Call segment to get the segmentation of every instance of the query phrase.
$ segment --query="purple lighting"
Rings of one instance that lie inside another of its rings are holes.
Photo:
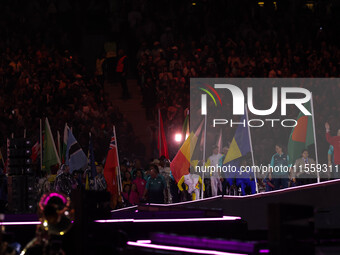
[[[39,221],[28,221],[26,222],[0,222],[0,225],[7,226],[22,225],[37,225],[42,223]]]
[[[137,244],[138,243],[150,244],[151,242],[151,240],[137,240]]]
[[[222,218],[218,217],[219,218],[191,218],[173,219],[139,219],[133,221],[135,222],[187,222],[206,221],[224,221],[237,220],[241,219],[241,217],[233,216],[223,216]]]
[[[94,222],[101,223],[107,223],[126,222],[132,222],[137,223],[144,222],[142,223],[149,222],[196,222],[201,221],[199,222],[206,221],[227,221],[240,220],[241,218],[242,217],[234,216],[224,216],[222,217],[200,218],[189,218],[169,219],[113,219],[101,220],[97,220]]]
[[[259,253],[270,253],[270,250],[268,249],[263,249],[259,250]]]
[[[202,254],[221,255],[242,255],[244,254],[237,253],[223,252],[214,250],[210,250],[196,249],[183,247],[175,246],[158,245],[156,244],[146,243],[134,242],[130,241],[126,243],[128,244],[127,245],[146,248],[162,250],[174,251],[191,253],[196,254]]]

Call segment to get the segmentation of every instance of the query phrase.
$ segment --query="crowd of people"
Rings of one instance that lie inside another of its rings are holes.
[[[5,1],[1,3],[0,76],[0,143],[2,155],[6,155],[6,137],[21,137],[24,133],[34,141],[39,141],[39,120],[47,116],[53,132],[62,131],[66,122],[70,126],[83,150],[87,152],[89,131],[92,133],[96,161],[103,162],[107,152],[113,124],[116,126],[119,143],[123,189],[122,195],[126,204],[136,204],[142,201],[166,202],[179,200],[177,187],[164,160],[158,163],[148,159],[145,151],[146,145],[141,143],[116,103],[104,89],[104,84],[110,83],[113,75],[122,86],[122,98],[127,101],[130,96],[126,86],[127,75],[136,76],[142,94],[147,120],[157,120],[156,110],[161,109],[168,141],[173,139],[170,135],[181,130],[188,111],[190,98],[189,87],[191,78],[199,77],[296,78],[339,78],[339,62],[340,56],[337,11],[339,6],[331,0],[323,6],[313,6],[314,10],[300,4],[293,8],[278,4],[262,7],[252,0],[241,7],[232,1],[152,1],[107,1],[103,4],[94,5],[92,13],[103,13],[101,20],[105,20],[105,27],[100,24],[96,28],[106,29],[105,33],[113,34],[111,42],[101,46],[105,54],[99,57],[96,63],[92,62],[92,70],[84,63],[85,55],[78,47],[84,43],[76,36],[90,38],[91,33],[82,31],[79,21],[73,22],[80,14],[79,7],[66,0],[59,3],[51,0],[44,4],[40,1],[30,1],[22,15],[15,10],[15,5]],[[313,92],[316,131],[319,153],[319,162],[327,162],[329,144],[325,138],[323,125],[327,120],[333,127],[340,126],[338,118],[340,106],[338,97],[340,86],[321,86],[316,83],[307,87]],[[291,129],[269,129],[265,127],[252,130],[254,156],[257,163],[269,163],[273,149],[277,143],[286,144]],[[256,93],[269,98],[271,91],[259,85]],[[223,134],[225,146],[231,141],[235,130]],[[175,145],[169,144],[170,161],[178,149]],[[295,108],[287,117],[295,119],[298,113]],[[91,22],[87,20],[86,29],[91,32]],[[157,193],[160,189],[166,190],[164,197]],[[267,106],[265,101],[257,102],[259,106]],[[207,154],[212,154],[213,149],[210,145]],[[274,183],[264,182],[267,188]],[[145,162],[131,164],[138,159]],[[224,180],[223,188],[229,184]],[[150,167],[146,167],[147,163],[153,163]]]

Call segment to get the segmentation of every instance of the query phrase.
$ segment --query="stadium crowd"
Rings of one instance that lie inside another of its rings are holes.
[[[156,120],[156,110],[160,107],[168,137],[182,126],[189,103],[189,83],[191,77],[263,77],[280,78],[339,77],[340,60],[339,36],[336,32],[339,25],[336,18],[338,5],[327,6],[316,12],[304,6],[296,6],[297,10],[288,12],[285,6],[258,6],[256,2],[240,7],[238,12],[231,11],[230,5],[241,5],[233,2],[223,1],[163,1],[126,1],[122,3],[107,1],[102,5],[94,5],[97,12],[103,14],[119,48],[122,42],[126,42],[130,73],[137,76],[142,95],[147,119]],[[73,25],[78,9],[66,0],[58,4],[53,1],[44,4],[39,1],[31,1],[22,15],[14,11],[10,2],[2,3],[0,50],[1,54],[0,73],[0,146],[5,156],[5,139],[12,135],[20,136],[26,128],[26,134],[34,140],[39,140],[39,118],[48,117],[53,131],[63,129],[66,122],[72,129],[83,150],[87,151],[89,131],[93,134],[95,157],[101,163],[105,158],[113,123],[116,127],[119,142],[124,204],[135,204],[153,196],[154,201],[179,201],[177,188],[170,176],[170,170],[163,158],[154,160],[143,159],[147,164],[142,165],[138,159],[145,157],[145,147],[134,134],[132,126],[119,110],[119,106],[103,91],[108,79],[100,77],[105,71],[108,56],[100,56],[95,74],[82,62],[81,53],[77,51],[80,24]],[[320,162],[327,162],[328,143],[325,138],[323,125],[328,120],[333,127],[340,126],[338,118],[340,106],[338,98],[339,87],[321,87],[316,85],[309,87],[314,96],[315,118]],[[263,128],[252,131],[255,159],[260,163],[268,163],[277,143],[286,143],[290,130],[269,129]],[[161,185],[153,190],[167,189],[167,196],[155,197],[144,189],[153,185],[148,178],[151,174],[153,180],[161,179]],[[262,87],[260,93],[264,98],[272,92]],[[295,119],[299,112],[293,110],[290,117]],[[231,141],[234,129],[224,139]],[[321,12],[327,14],[323,20],[318,19]],[[173,147],[170,152],[173,157],[177,151]],[[115,50],[114,57],[119,54]],[[57,23],[63,24],[58,28]]]

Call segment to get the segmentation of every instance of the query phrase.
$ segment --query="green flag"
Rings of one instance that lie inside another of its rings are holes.
[[[50,173],[51,166],[55,165],[60,164],[60,160],[57,151],[53,138],[53,137],[47,117],[45,121],[44,143],[43,144],[43,169],[49,173]]]
[[[297,118],[297,124],[292,130],[288,143],[288,153],[290,162],[288,163],[293,164],[294,164],[296,160],[297,159],[301,157],[302,152],[304,149],[308,149],[308,146],[314,144],[314,139],[313,120],[312,116],[307,116],[300,112]],[[311,114],[311,105],[310,101],[306,103],[305,102],[304,106]]]

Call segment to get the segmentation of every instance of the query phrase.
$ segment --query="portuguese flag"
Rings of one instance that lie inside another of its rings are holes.
[[[308,149],[308,145],[309,146],[315,143],[314,138],[313,120],[312,116],[307,116],[300,112],[297,118],[297,125],[293,128],[291,133],[290,136],[288,144],[288,153],[290,161],[289,164],[294,164],[296,160],[296,159],[300,158],[302,153],[303,149]],[[310,112],[312,112],[311,109],[311,105],[310,101],[304,104],[304,105],[306,109]]]

